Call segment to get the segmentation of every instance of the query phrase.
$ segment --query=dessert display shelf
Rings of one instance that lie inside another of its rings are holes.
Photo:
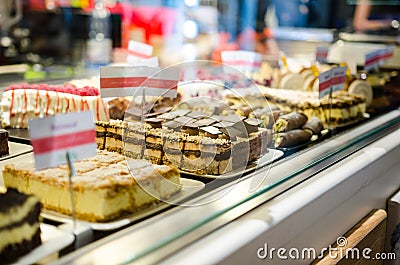
[[[96,123],[96,138],[99,151],[96,158],[77,162],[78,181],[74,183],[75,195],[85,203],[77,205],[78,221],[99,234],[113,235],[122,229],[142,228],[148,232],[153,221],[162,227],[162,218],[174,215],[181,222],[161,233],[160,238],[151,237],[152,245],[139,246],[145,252],[164,240],[172,238],[189,227],[198,228],[197,223],[221,212],[244,201],[250,201],[255,198],[249,189],[253,184],[261,190],[276,187],[288,177],[304,169],[310,169],[316,158],[323,157],[330,152],[335,153],[334,148],[340,148],[347,142],[337,143],[337,136],[351,136],[347,131],[369,123],[372,119],[365,112],[365,102],[363,98],[343,93],[335,93],[331,118],[326,107],[332,104],[325,99],[315,100],[315,93],[289,92],[265,89],[263,96],[281,112],[276,118],[295,112],[304,113],[306,117],[299,127],[282,131],[274,126],[274,116],[269,108],[267,116],[250,115],[246,110],[233,104],[227,113],[214,113],[209,115],[197,110],[179,109],[145,117],[141,123],[136,120],[111,120],[100,118]],[[71,210],[67,187],[67,166],[38,171],[34,170],[32,147],[26,145],[9,142],[10,155],[0,158],[0,166],[6,186],[19,188],[28,193],[35,193],[44,204],[41,214],[45,222],[72,223]],[[314,130],[304,124],[316,116],[324,123],[320,131],[309,134],[309,141],[288,147],[280,147],[273,144],[275,135],[293,130]],[[238,189],[232,189],[234,195],[237,191],[240,197],[227,194],[220,204],[208,201],[199,207],[174,207],[196,200],[206,201],[208,197],[237,184]],[[7,128],[12,139],[14,130],[27,133],[22,138],[29,143],[28,129]],[[157,194],[155,199],[138,189],[142,186]],[[38,250],[27,257],[36,259],[39,251],[41,256],[52,253]],[[187,212],[192,212],[195,220],[187,217],[180,219]],[[132,171],[136,173],[143,182],[137,181],[131,175]],[[369,128],[356,136],[360,137],[371,132]],[[262,175],[262,182],[248,184]],[[133,170],[126,169],[129,161],[133,161]],[[167,181],[159,181],[156,175],[162,175]],[[328,145],[324,152],[315,149]],[[308,154],[307,161],[299,156]],[[329,136],[334,139],[330,147]],[[45,245],[53,240],[44,241]],[[69,263],[62,259],[60,263]],[[205,151],[204,156],[198,155]],[[284,121],[285,126],[290,122]],[[142,158],[148,159],[143,163]],[[26,125],[25,121],[19,124]]]

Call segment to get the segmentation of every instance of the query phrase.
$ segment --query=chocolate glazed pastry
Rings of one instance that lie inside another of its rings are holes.
[[[274,144],[276,148],[284,148],[293,147],[309,142],[313,133],[308,130],[296,129],[287,132],[281,133],[277,133],[275,136],[275,142]]]
[[[296,112],[291,112],[291,113],[284,115],[280,116],[276,121],[273,127],[273,131],[277,133],[283,132],[287,132],[294,129],[298,129],[305,125],[308,119],[306,115],[302,113]]]
[[[307,123],[303,126],[303,130],[307,130],[311,131],[314,135],[320,135],[322,130],[324,129],[322,121],[317,117],[313,116],[311,119],[309,119]]]

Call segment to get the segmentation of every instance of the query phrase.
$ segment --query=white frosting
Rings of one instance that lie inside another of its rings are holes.
[[[28,214],[31,210],[33,205],[35,205],[38,201],[39,200],[33,197],[29,197],[24,203],[22,206],[17,206],[10,208],[8,212],[0,214],[0,227],[4,227],[8,225],[22,221]]]
[[[82,96],[52,91],[29,89],[18,89],[14,90],[9,90],[4,92],[0,104],[2,127],[27,128],[29,119],[36,118],[40,118],[52,115],[69,112],[89,110],[93,111],[94,117],[95,120],[108,121],[108,111],[106,106],[102,99],[98,96]]]
[[[32,225],[27,224],[29,223],[25,223],[21,226],[17,227],[10,230],[4,230],[0,232],[0,238],[3,240],[0,240],[0,250],[11,244],[16,244],[21,243],[25,240],[30,240],[34,235],[38,229],[39,225],[39,223]]]

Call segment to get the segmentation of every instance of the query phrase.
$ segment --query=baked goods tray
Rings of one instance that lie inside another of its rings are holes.
[[[182,190],[177,193],[168,199],[167,202],[160,202],[153,205],[135,213],[131,214],[127,214],[120,217],[112,220],[108,222],[90,222],[81,220],[77,220],[81,225],[86,226],[94,230],[100,231],[104,231],[117,229],[130,224],[136,221],[140,220],[157,213],[162,210],[167,208],[172,205],[178,205],[185,199],[203,189],[204,189],[205,185],[203,182],[191,179],[181,178]],[[42,209],[41,214],[42,217],[56,222],[65,223],[72,223],[72,219],[71,216],[66,215],[58,213],[57,212],[45,209]]]
[[[217,179],[226,179],[230,178],[239,177],[255,170],[260,167],[263,167],[267,165],[272,163],[282,157],[285,154],[280,150],[272,149],[268,149],[268,153],[267,153],[256,161],[252,163],[249,164],[246,168],[246,169],[235,170],[221,175],[199,174],[194,173],[181,170],[181,173],[185,175],[198,178]]]
[[[31,145],[23,144],[12,142],[8,142],[9,150],[9,155],[4,156],[0,157],[0,161],[1,161],[16,157],[17,156],[25,154],[33,151],[33,149]]]
[[[14,264],[34,264],[47,257],[54,254],[55,256],[60,251],[74,242],[74,234],[61,230],[54,226],[42,223],[40,226],[41,232],[41,236],[42,244],[31,251],[25,255],[16,260]]]

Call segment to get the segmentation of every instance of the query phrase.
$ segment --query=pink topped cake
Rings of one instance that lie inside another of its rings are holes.
[[[28,119],[36,118],[40,118],[52,115],[71,112],[90,110],[93,112],[95,121],[109,121],[108,108],[100,96],[99,90],[94,87],[86,86],[79,88],[71,84],[58,85],[36,84],[28,84],[24,83],[9,86],[4,90],[0,104],[2,125],[5,129],[6,127],[19,128],[28,128]]]

